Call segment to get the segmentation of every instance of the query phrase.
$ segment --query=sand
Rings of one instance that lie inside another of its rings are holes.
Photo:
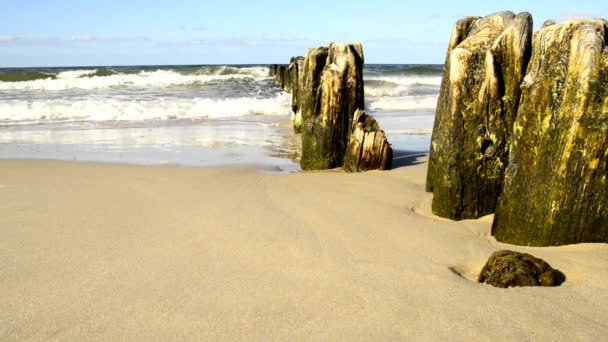
[[[313,341],[428,340],[604,340],[608,334],[608,244],[587,244],[547,248],[530,248],[500,244],[488,235],[492,217],[454,223],[430,215],[431,195],[424,192],[426,158],[401,156],[401,167],[387,172],[375,171],[362,174],[347,174],[337,171],[271,175],[253,169],[156,167],[40,161],[0,161],[0,341],[166,340],[309,340]],[[499,289],[472,281],[492,252],[505,248],[532,253],[566,274],[567,280],[561,287]]]

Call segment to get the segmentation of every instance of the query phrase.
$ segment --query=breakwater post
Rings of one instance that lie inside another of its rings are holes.
[[[344,44],[331,43],[331,45],[308,49],[306,57],[293,57],[288,66],[271,67],[275,72],[276,84],[292,94],[292,120],[295,132],[302,134],[302,154],[301,165],[304,170],[318,170],[343,167],[348,171],[361,171],[373,169],[389,169],[392,161],[392,149],[376,120],[363,112],[364,104],[363,66],[364,62],[363,50],[360,43]]]
[[[432,207],[433,213],[439,216],[456,220],[477,218],[494,212],[501,191],[508,158],[510,137],[520,97],[520,84],[524,76],[531,49],[532,27],[532,17],[527,12],[516,15],[511,12],[502,12],[482,18],[476,17],[466,17],[456,23],[449,43],[444,74],[438,101],[430,151],[426,190],[434,193]]]

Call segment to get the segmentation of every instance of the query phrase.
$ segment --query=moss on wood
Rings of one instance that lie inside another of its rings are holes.
[[[500,198],[493,226],[493,233],[499,241],[516,244],[538,246],[559,245],[586,242],[608,242],[608,187],[606,180],[608,173],[608,83],[608,23],[603,20],[573,20],[559,25],[547,25],[534,35],[532,56],[524,82],[520,105],[514,131],[503,193]]]
[[[432,208],[436,215],[456,220],[480,217],[494,212],[501,189],[508,158],[509,141],[519,102],[520,92],[519,86],[524,76],[531,49],[532,29],[532,19],[529,13],[514,14],[510,12],[502,12],[482,18],[472,17],[463,18],[456,23],[448,48],[444,73],[437,107],[432,139],[427,177],[427,191],[434,192]]]
[[[352,116],[356,109],[362,109],[364,104],[363,85],[363,75],[362,71],[364,60],[362,48],[360,43],[348,44],[339,44],[333,43],[328,46],[309,49],[304,63],[300,107],[302,115],[302,152],[301,165],[304,170],[317,170],[333,168],[342,166],[346,149]]]

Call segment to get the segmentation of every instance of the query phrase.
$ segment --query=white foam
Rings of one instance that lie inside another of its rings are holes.
[[[393,83],[398,85],[409,86],[421,85],[436,86],[441,86],[442,76],[374,76],[372,77],[366,77],[365,80],[371,80],[388,82]]]
[[[409,86],[397,85],[393,85],[371,86],[365,85],[365,95],[374,97],[391,96],[389,97],[398,96],[405,96],[410,93],[411,87]]]
[[[247,75],[252,76],[257,78],[264,77],[269,77],[269,67],[242,67],[224,66],[218,67],[220,68],[202,67],[197,72],[198,75],[222,75],[226,76],[235,75]]]
[[[370,110],[414,110],[421,109],[434,110],[436,107],[438,95],[428,95],[426,96],[405,96],[368,99],[367,104],[367,108]]]
[[[432,133],[432,127],[430,128],[416,128],[394,129],[386,129],[384,130],[386,134],[405,135],[431,135]]]
[[[67,71],[59,73],[57,79],[42,79],[18,82],[4,82],[0,81],[0,90],[56,90],[79,89],[93,89],[115,87],[164,87],[182,85],[204,84],[209,82],[234,78],[256,78],[261,77],[261,68],[248,68],[253,70],[239,74],[235,74],[223,75],[219,74],[209,75],[186,75],[170,70],[143,71],[136,74],[117,74],[101,77],[87,77],[81,78],[81,76],[93,74],[96,70],[85,70]],[[266,68],[265,74],[267,77],[268,71]]]
[[[58,79],[65,79],[78,78],[80,77],[94,74],[98,70],[94,69],[90,69],[88,70],[73,70],[60,72],[57,76]]]
[[[172,99],[162,98],[151,100],[141,100],[133,99],[127,100],[115,98],[92,98],[76,100],[54,99],[30,101],[20,100],[10,100],[0,102],[0,122],[11,123],[25,123],[63,121],[131,121],[210,118],[235,117],[258,114],[263,115],[286,115],[290,114],[291,95],[283,93],[271,98],[260,99],[251,97],[218,99],[205,98],[185,99]]]
[[[390,97],[410,95],[414,89],[421,87],[434,88],[438,89],[441,83],[441,77],[435,76],[379,76],[375,77],[365,78],[365,96],[378,97],[388,96]]]

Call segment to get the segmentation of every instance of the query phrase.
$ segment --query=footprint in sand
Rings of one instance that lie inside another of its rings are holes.
[[[482,268],[484,264],[474,263],[466,264],[453,265],[448,267],[449,271],[462,278],[468,280],[472,281],[477,283],[477,279],[478,275]]]

